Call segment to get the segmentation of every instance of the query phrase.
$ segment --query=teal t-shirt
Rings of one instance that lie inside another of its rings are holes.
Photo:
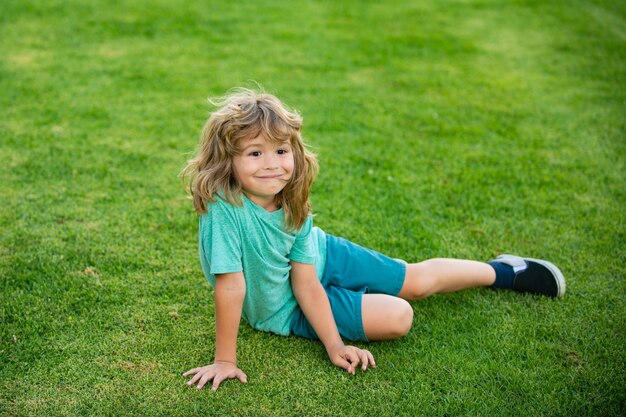
[[[200,257],[203,271],[212,286],[215,286],[215,274],[243,272],[246,284],[246,293],[241,316],[254,328],[283,335],[290,334],[290,324],[297,307],[297,303],[290,284],[290,260],[315,265],[318,277],[322,276],[325,260],[325,236],[323,231],[312,227],[312,220],[310,216],[298,232],[288,232],[283,229],[284,213],[282,209],[270,213],[254,203],[243,194],[243,207],[234,206],[218,198],[216,202],[207,205],[207,213],[201,216],[199,222],[199,241]]]

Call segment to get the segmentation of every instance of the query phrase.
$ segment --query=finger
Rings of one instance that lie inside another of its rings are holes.
[[[344,361],[346,362],[346,366],[343,368],[350,374],[355,375],[355,368],[351,362],[349,361]]]
[[[200,379],[206,375],[208,375],[210,380],[212,377],[213,374],[214,376],[214,371],[210,368],[197,368],[197,371],[190,381],[186,384],[191,385],[197,383]]]
[[[215,375],[213,372],[208,372],[202,376],[199,381],[196,387],[198,389],[200,389],[204,387],[208,381],[214,379]]]
[[[361,350],[359,353],[359,357],[361,361],[362,365],[361,367],[362,371],[366,371],[369,364],[369,358],[366,353],[365,351]]]
[[[359,361],[358,356],[348,351],[345,355],[344,359],[348,362],[349,366],[347,370],[350,373],[354,375],[356,371],[356,367],[358,366]]]
[[[355,375],[356,368],[359,364],[360,360],[359,356],[356,352],[352,351],[348,351],[346,355],[346,360],[350,363],[351,369],[351,373]]]
[[[371,367],[374,368],[376,367],[376,364],[373,355],[367,350],[365,350],[366,353],[368,357],[369,361]]]
[[[193,369],[186,371],[188,372],[183,373],[183,377],[184,375],[185,377],[189,375],[196,374],[199,370],[201,368],[193,368]]]
[[[236,376],[243,384],[247,383],[247,376],[243,371],[239,370],[236,375]]]
[[[188,385],[192,385],[194,384],[204,375],[203,372],[197,372],[192,378],[192,379],[187,382]]]
[[[221,383],[223,381],[227,378],[226,377],[219,374],[214,377],[212,386],[211,390],[216,391]]]
[[[335,360],[334,363],[337,366],[343,369],[349,373],[353,373],[352,371],[350,362],[349,362],[339,355]]]

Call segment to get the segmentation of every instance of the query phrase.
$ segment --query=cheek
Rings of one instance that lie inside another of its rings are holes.
[[[241,174],[243,173],[241,161],[237,161],[237,159],[234,159],[231,166],[231,175],[237,182],[241,182]]]

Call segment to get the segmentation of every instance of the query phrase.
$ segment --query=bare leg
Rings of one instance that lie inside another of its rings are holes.
[[[425,298],[433,294],[452,292],[474,287],[492,285],[495,280],[495,271],[490,265],[476,261],[437,258],[428,260],[415,264],[407,264],[407,270],[404,284],[398,296],[406,300],[413,300]]]
[[[362,300],[362,317],[365,334],[369,340],[382,340],[398,338],[406,335],[410,330],[413,319],[413,310],[411,306],[406,300],[414,300],[424,298],[437,293],[446,293],[479,286],[489,286],[495,282],[495,271],[490,265],[481,262],[451,259],[431,259],[417,264],[408,264],[404,284],[397,297],[383,294],[364,294]]]
[[[398,338],[406,335],[410,330],[413,320],[413,310],[410,304],[406,301],[400,298],[389,295],[381,294],[364,294],[362,298],[362,317],[365,334],[369,340],[384,340]]]

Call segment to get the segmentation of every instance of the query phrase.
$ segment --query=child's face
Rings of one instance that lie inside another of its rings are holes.
[[[275,143],[267,141],[262,135],[255,138],[241,141],[239,145],[241,153],[233,158],[234,173],[246,196],[256,204],[271,212],[279,208],[275,206],[274,197],[284,188],[291,178],[294,167],[293,151],[289,143]]]

